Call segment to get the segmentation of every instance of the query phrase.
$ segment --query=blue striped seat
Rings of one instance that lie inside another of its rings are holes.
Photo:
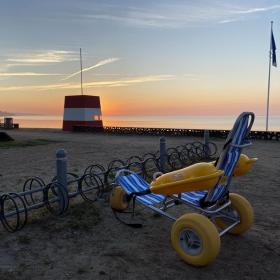
[[[192,191],[194,192],[190,192],[182,193],[181,195],[181,199],[186,202],[194,206],[199,207],[200,207],[200,201],[206,194],[207,196],[207,191]]]
[[[141,192],[146,190],[149,189],[149,185],[141,176],[136,173],[130,173],[129,175],[125,176],[118,176],[116,177],[116,181],[124,190],[127,194],[131,194],[133,192]],[[165,196],[151,193],[151,194],[142,195],[136,197],[136,200],[145,204],[150,205],[161,203],[165,198]]]
[[[232,129],[227,138],[224,150],[221,154],[217,166],[218,169],[224,170],[224,175],[229,179],[223,184],[219,184],[215,185],[210,194],[207,201],[214,203],[226,194],[231,181],[234,169],[237,163],[241,153],[242,147],[239,146],[245,145],[250,143],[245,139],[251,128],[253,122],[253,118],[252,113],[242,113],[236,121]],[[208,191],[196,191],[192,192],[181,193],[181,199],[186,202],[198,207],[200,207],[200,200],[208,194]],[[249,121],[250,115],[251,117],[250,124]]]

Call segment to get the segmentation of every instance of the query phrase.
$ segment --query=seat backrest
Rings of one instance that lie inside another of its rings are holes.
[[[123,188],[127,194],[133,193],[136,192],[141,192],[146,190],[149,188],[149,184],[138,174],[132,171],[124,169],[118,171],[115,178],[115,182]]]
[[[254,113],[250,112],[245,112],[240,114],[235,123],[227,138],[222,151],[216,164],[217,168],[224,171],[224,177],[214,187],[208,194],[205,201],[214,202],[218,200],[226,194],[230,185],[234,170],[235,167],[239,159],[242,149],[252,144],[247,140],[254,121]]]

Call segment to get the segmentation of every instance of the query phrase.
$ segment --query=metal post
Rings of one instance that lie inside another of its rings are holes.
[[[66,153],[64,149],[59,149],[61,150],[57,150],[56,155],[56,163],[57,179],[58,183],[60,183],[65,189],[68,193],[67,186],[67,162]]]
[[[270,89],[270,84],[271,68],[272,52],[272,42],[273,26],[273,21],[271,21],[271,27],[270,38],[270,42],[269,59],[269,64],[268,81],[268,87],[267,100],[266,117],[266,133],[268,130],[269,109],[269,105]]]
[[[61,190],[58,194],[60,197],[60,201],[64,203],[60,203],[61,212],[63,212],[67,210],[69,203],[69,194],[67,184],[67,160],[66,153],[64,149],[61,149],[56,151],[56,172],[57,182],[59,183],[58,187],[62,186],[63,190]]]
[[[166,141],[165,137],[161,137],[160,140],[160,171],[164,173],[165,171],[166,155]]]
[[[204,142],[205,152],[204,150],[205,154],[205,157],[208,158],[209,156],[209,139],[210,137],[209,130],[204,130]]]
[[[82,50],[80,47],[80,69],[81,73],[80,71],[81,76],[80,74],[81,84],[81,95],[83,95],[83,75],[82,71],[83,73],[82,58]]]

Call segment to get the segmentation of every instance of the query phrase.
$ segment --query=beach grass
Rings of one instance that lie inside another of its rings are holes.
[[[0,149],[6,149],[22,147],[22,148],[27,147],[45,145],[47,145],[55,143],[61,143],[66,141],[61,141],[45,139],[33,139],[31,140],[26,140],[14,141],[0,142]]]

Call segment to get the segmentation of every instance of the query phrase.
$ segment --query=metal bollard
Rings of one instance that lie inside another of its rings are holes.
[[[67,162],[66,153],[64,149],[61,149],[56,152],[56,165],[57,179],[58,183],[60,183],[67,191]]]
[[[59,184],[59,185],[63,187],[63,190],[61,190],[60,195],[64,197],[60,198],[63,199],[64,202],[62,207],[64,211],[68,208],[69,202],[68,192],[67,181],[67,160],[66,153],[64,149],[59,149],[61,150],[57,150],[56,155],[56,173],[57,181]]]
[[[205,157],[208,158],[210,153],[209,146],[209,139],[210,137],[209,130],[204,130],[204,140],[205,152],[204,150],[205,154]]]
[[[166,156],[166,141],[165,137],[161,137],[160,140],[160,170],[163,174],[165,172]]]

